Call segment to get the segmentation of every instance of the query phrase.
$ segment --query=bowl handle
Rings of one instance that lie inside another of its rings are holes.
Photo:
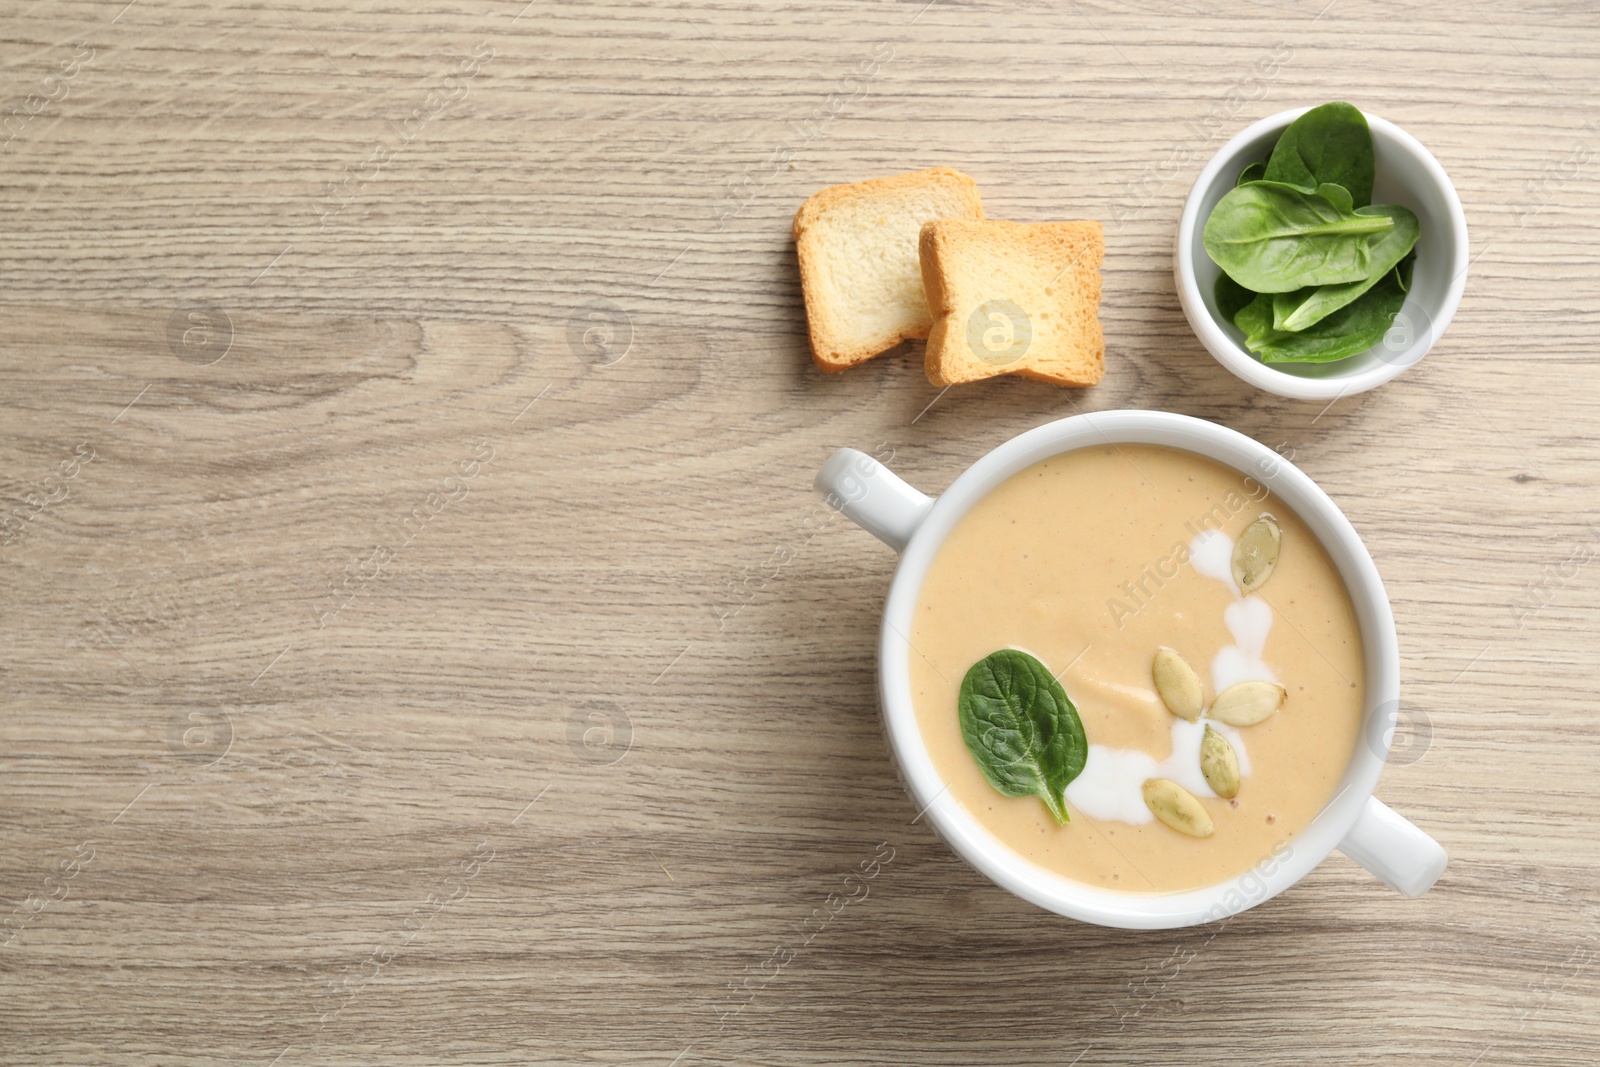
[[[934,502],[894,474],[872,457],[855,449],[840,448],[823,464],[814,481],[815,489],[823,495],[827,504],[899,552],[904,548]]]
[[[1428,890],[1442,874],[1447,864],[1447,855],[1443,846],[1405,818],[1374,797],[1369,797],[1358,820],[1340,844],[1339,849],[1388,885],[1409,897],[1418,897]]]

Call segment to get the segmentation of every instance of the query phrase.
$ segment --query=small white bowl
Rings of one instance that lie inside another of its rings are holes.
[[[1394,378],[1423,357],[1449,324],[1462,297],[1469,263],[1467,225],[1460,199],[1441,165],[1416,139],[1388,121],[1367,113],[1375,148],[1376,170],[1373,204],[1397,203],[1417,213],[1421,230],[1411,289],[1394,325],[1381,343],[1363,353],[1326,364],[1264,364],[1243,346],[1243,333],[1218,313],[1213,292],[1220,270],[1205,251],[1201,237],[1207,218],[1247,164],[1265,160],[1281,132],[1309,107],[1277,113],[1250,126],[1227,143],[1202,170],[1189,194],[1178,229],[1175,256],[1176,286],[1181,305],[1197,337],[1218,362],[1245,381],[1268,392],[1291,398],[1328,401],[1374,388]]]

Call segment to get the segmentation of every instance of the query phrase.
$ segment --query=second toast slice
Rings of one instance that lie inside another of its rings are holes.
[[[919,257],[932,323],[926,351],[926,372],[930,383],[942,387],[1010,373],[1072,387],[1096,385],[1104,375],[1104,340],[1098,317],[1104,249],[1103,230],[1099,222],[1083,221],[1026,224],[1002,221],[943,220],[926,223],[920,233]]]

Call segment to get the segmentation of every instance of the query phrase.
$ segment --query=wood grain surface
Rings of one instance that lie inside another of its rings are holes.
[[[0,22],[0,641],[0,1060],[13,1064],[1283,1064],[1567,1065],[1600,1062],[1600,847],[1596,843],[1600,378],[1596,374],[1600,23],[1582,2],[971,2],[667,3],[11,0]],[[1406,681],[1401,738],[1380,794],[1447,845],[1453,865],[1427,897],[1405,901],[1337,855],[1284,895],[1225,924],[1173,933],[1112,932],[1053,917],[996,889],[919,824],[890,767],[876,717],[873,646],[893,555],[813,497],[811,473],[841,444],[876,452],[930,493],[1001,440],[1064,414],[1120,407],[1169,409],[1213,419],[1285,451],[1342,505],[1378,560],[1397,614]],[[1326,406],[1259,394],[1218,367],[1187,330],[1169,272],[1174,229],[1189,183],[1224,139],[1260,116],[1340,97],[1399,123],[1435,152],[1466,203],[1475,258],[1461,311],[1430,357],[1387,387]],[[824,184],[947,164],[976,176],[992,218],[1104,220],[1106,381],[1081,394],[1010,378],[940,393],[925,382],[917,345],[830,378],[809,363],[788,222],[799,202]],[[832,914],[829,896],[866,863],[870,892]]]

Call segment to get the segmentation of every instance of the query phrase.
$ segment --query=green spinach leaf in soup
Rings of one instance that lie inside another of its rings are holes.
[[[1273,328],[1280,331],[1300,331],[1320,321],[1328,315],[1358,299],[1411,253],[1420,235],[1420,226],[1416,215],[1407,208],[1396,205],[1378,205],[1360,209],[1359,214],[1382,214],[1392,220],[1392,229],[1374,236],[1370,246],[1372,271],[1367,278],[1356,282],[1303,288],[1294,292],[1274,294],[1272,302]]]
[[[1407,259],[1385,274],[1360,297],[1298,333],[1273,328],[1273,297],[1265,294],[1259,296],[1235,315],[1234,322],[1246,335],[1246,346],[1264,362],[1324,363],[1346,358],[1366,351],[1382,341],[1404,304],[1414,259]]]
[[[1364,115],[1352,105],[1342,102],[1332,102],[1312,109],[1291,123],[1280,137],[1266,165],[1265,179],[1312,190],[1325,183],[1337,184],[1349,192],[1355,207],[1365,207],[1371,203],[1375,172],[1375,157],[1370,129]]]
[[[1001,794],[1012,797],[1039,796],[1059,824],[1069,822],[1064,789],[1081,773],[1087,761],[1088,745],[1076,708],[1044,664],[1030,654],[1016,649],[1001,649],[972,665],[960,685],[958,711],[963,740],[985,777]]]
[[[1390,217],[1344,211],[1325,197],[1287,184],[1268,180],[1254,182],[1229,190],[1211,213],[1202,232],[1203,245],[1212,259],[1241,285],[1258,293],[1290,292],[1309,285],[1339,284],[1364,280],[1373,271],[1369,247],[1373,235],[1393,228]]]

